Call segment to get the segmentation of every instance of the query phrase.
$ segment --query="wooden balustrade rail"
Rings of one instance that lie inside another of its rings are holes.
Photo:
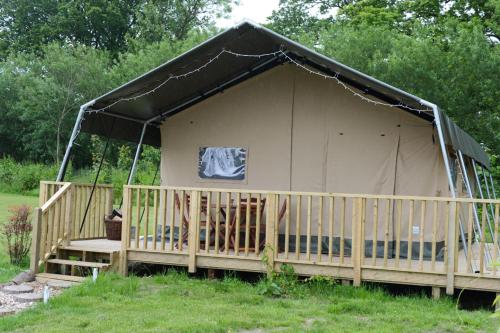
[[[97,238],[105,237],[104,215],[111,213],[113,205],[113,190],[111,185],[97,185],[92,196],[82,232],[80,234],[80,229],[93,184],[75,184],[67,182],[56,182],[42,181],[40,185],[40,192],[39,199],[40,207],[34,208],[33,219],[32,246],[30,268],[37,273],[40,267],[56,250],[60,245],[69,245],[71,240]]]
[[[57,191],[51,195],[49,199],[45,201],[41,207],[34,209],[33,220],[32,245],[30,267],[37,274],[40,265],[44,263],[57,248],[57,246],[62,244],[66,240],[71,232],[71,219],[72,205],[73,201],[71,197],[71,183],[58,183],[57,186]],[[43,194],[44,196],[51,192],[48,191]],[[55,186],[50,186],[52,191]]]
[[[199,267],[223,267],[222,260],[234,259],[233,269],[265,271],[261,259],[265,248],[268,265],[277,270],[284,263],[293,265],[297,272],[306,274],[313,269],[321,273],[342,274],[351,278],[357,286],[364,280],[384,279],[388,282],[407,283],[413,278],[407,274],[418,273],[423,285],[441,284],[452,294],[456,279],[465,276],[497,276],[497,268],[493,263],[498,259],[499,200],[437,198],[425,197],[272,191],[260,191],[147,186],[124,186],[124,216],[122,234],[122,267],[125,274],[128,251],[148,262],[148,256],[164,254],[171,258],[174,254],[186,259],[190,272]],[[475,242],[471,207],[477,203],[482,214],[481,224],[482,237]],[[488,204],[494,206],[494,235],[489,234],[485,225]],[[465,237],[462,243],[461,228]]]

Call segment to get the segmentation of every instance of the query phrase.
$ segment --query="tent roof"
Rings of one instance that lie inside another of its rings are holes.
[[[138,141],[143,124],[149,121],[143,143],[160,147],[160,132],[158,127],[162,120],[230,87],[291,59],[323,73],[337,76],[339,80],[387,103],[405,105],[401,109],[433,122],[434,118],[431,113],[414,111],[425,109],[420,98],[371,77],[320,54],[255,23],[245,21],[232,27],[179,56],[133,80],[105,94],[89,103],[88,111],[99,111],[86,113],[82,125],[82,131],[134,142]],[[485,166],[489,169],[489,158],[479,144],[441,112],[443,126],[447,143]],[[242,54],[274,54],[261,57],[245,57],[224,53],[220,54],[223,49]],[[196,72],[177,80],[168,78],[192,71]],[[218,55],[217,59],[199,71],[195,71]]]

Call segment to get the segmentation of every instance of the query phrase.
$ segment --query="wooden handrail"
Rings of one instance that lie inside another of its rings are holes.
[[[67,183],[67,182],[48,181],[40,181],[41,184],[58,185],[63,185]],[[93,187],[95,185],[91,183],[72,183],[77,186]],[[103,188],[111,188],[114,186],[110,184],[98,184],[95,186]]]
[[[269,194],[269,193],[281,195],[296,195],[311,196],[334,197],[356,198],[375,199],[407,200],[431,201],[448,202],[467,202],[493,204],[500,204],[500,199],[487,199],[465,198],[438,197],[426,196],[391,195],[358,194],[329,192],[311,192],[289,191],[259,190],[235,189],[213,188],[184,187],[168,186],[133,185],[125,185],[125,187],[133,189],[168,190],[199,191],[224,192],[228,192],[246,194]]]
[[[40,208],[42,212],[43,213],[53,206],[57,201],[61,197],[71,188],[72,184],[72,183],[67,182],[69,183],[64,183],[64,186],[57,191],[47,202],[43,204]]]

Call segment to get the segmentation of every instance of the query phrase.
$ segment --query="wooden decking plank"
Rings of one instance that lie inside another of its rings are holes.
[[[58,274],[44,273],[40,273],[36,275],[36,280],[40,282],[46,282],[49,280],[59,280],[75,282],[81,282],[85,280],[85,277]]]
[[[84,261],[68,260],[62,259],[50,259],[46,262],[53,264],[67,265],[85,267],[87,267],[106,268],[110,266],[110,263],[106,263],[90,262]]]

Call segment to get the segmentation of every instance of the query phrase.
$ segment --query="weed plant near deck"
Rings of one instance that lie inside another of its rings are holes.
[[[18,206],[22,204],[26,204],[32,207],[38,206],[38,198],[33,196],[24,196],[13,194],[0,193],[0,228],[2,228],[3,224],[7,222],[10,214],[8,211],[9,207]],[[12,265],[10,264],[7,250],[5,237],[0,232],[0,284],[8,281],[23,269],[26,269],[29,265],[28,261],[24,262],[19,266]]]
[[[208,280],[192,279],[181,273],[170,273],[146,278],[129,277],[125,278],[114,275],[101,275],[95,285],[88,281],[67,291],[46,305],[40,304],[35,308],[11,317],[0,319],[0,332],[17,332],[238,332],[244,330],[260,329],[265,332],[277,329],[281,332],[429,332],[496,332],[498,323],[491,317],[491,313],[484,311],[471,312],[456,310],[453,301],[447,298],[437,301],[424,297],[392,297],[380,290],[334,285],[324,285],[317,281],[311,284],[301,284],[294,293],[285,297],[271,297],[262,295],[260,284],[254,285],[232,278],[221,280]]]

